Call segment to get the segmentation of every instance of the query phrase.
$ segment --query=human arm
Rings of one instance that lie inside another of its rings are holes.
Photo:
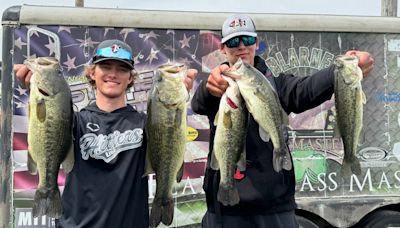
[[[278,77],[275,80],[277,86],[278,92],[282,106],[287,113],[293,112],[295,113],[299,113],[315,107],[319,105],[325,101],[330,99],[334,90],[334,73],[335,65],[329,67],[321,70],[310,76],[304,77],[295,77],[292,75],[288,75],[282,74]],[[344,55],[356,55],[359,59],[359,66],[363,72],[364,77],[368,75],[373,69],[374,60],[368,52],[354,51],[349,51]]]

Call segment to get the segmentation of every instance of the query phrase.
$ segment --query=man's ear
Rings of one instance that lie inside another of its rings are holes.
[[[220,51],[222,54],[226,54],[225,45],[221,43],[220,46]]]

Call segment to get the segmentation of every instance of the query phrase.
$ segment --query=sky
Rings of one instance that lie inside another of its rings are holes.
[[[381,16],[381,0],[278,0],[280,1],[272,0],[206,0],[111,0],[84,0],[85,7],[106,8],[140,9],[159,10],[197,11],[216,12],[221,12],[260,13],[272,13],[295,14],[315,14],[346,15],[369,16]],[[0,0],[0,11],[3,16],[4,10],[13,5],[22,5],[24,4],[35,5],[70,6],[71,7],[75,5],[75,0],[60,0],[56,1],[42,0]],[[0,28],[0,43],[2,39],[2,28]],[[2,49],[0,44],[0,53]]]

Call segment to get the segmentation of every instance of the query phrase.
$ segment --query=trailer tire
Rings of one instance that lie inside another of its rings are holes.
[[[312,221],[302,216],[298,215],[296,215],[297,223],[298,221],[299,228],[319,228],[319,226]]]
[[[396,211],[386,210],[379,210],[381,211],[376,211],[372,213],[363,219],[361,220],[360,224],[357,225],[357,227],[370,228],[379,228],[396,227],[400,227],[400,212]]]

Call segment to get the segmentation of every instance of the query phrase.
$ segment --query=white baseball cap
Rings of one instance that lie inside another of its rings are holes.
[[[244,35],[250,36],[257,37],[257,35],[255,25],[252,19],[247,15],[240,14],[236,14],[227,18],[223,24],[222,29],[222,36],[221,43],[225,43],[228,40],[234,37]]]

